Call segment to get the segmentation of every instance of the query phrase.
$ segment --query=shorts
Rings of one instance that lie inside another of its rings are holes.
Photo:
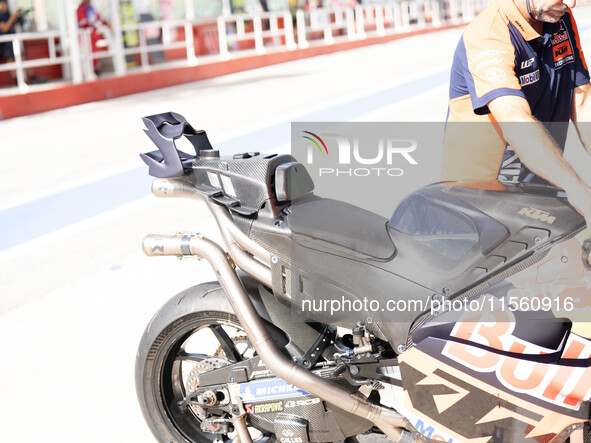
[[[14,59],[13,45],[12,42],[3,42],[1,43],[0,44],[0,56],[4,62],[15,60]]]

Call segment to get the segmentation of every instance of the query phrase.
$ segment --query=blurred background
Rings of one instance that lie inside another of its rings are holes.
[[[225,72],[243,69],[245,58],[267,54],[267,61],[248,59],[251,67],[387,41],[407,34],[447,28],[465,23],[487,4],[486,0],[269,0],[7,0],[9,13],[18,15],[9,32],[0,33],[0,83],[2,96],[28,92],[47,92],[36,96],[35,111],[55,109],[58,103],[50,103],[48,89],[136,74],[134,85],[116,85],[111,82],[100,82],[93,94],[87,94],[84,100],[103,99],[204,78],[207,74],[181,70],[164,77],[160,71],[199,65],[217,66],[226,61]],[[1,119],[31,113],[32,108],[23,109],[22,100],[13,97],[9,106],[0,107]],[[62,91],[58,106],[75,104],[83,99]]]
[[[180,113],[197,129],[205,129],[214,147],[226,155],[248,151],[289,153],[291,121],[445,122],[450,70],[454,50],[465,25],[485,3],[451,0],[344,3],[340,2],[294,3],[284,0],[231,0],[95,0],[90,3],[100,17],[91,27],[79,19],[79,3],[74,0],[9,0],[9,11],[22,10],[22,19],[13,32],[0,37],[13,48],[14,61],[0,60],[0,347],[0,442],[154,442],[137,405],[134,382],[134,357],[144,329],[157,309],[181,289],[214,278],[206,262],[142,256],[141,241],[146,234],[196,231],[217,239],[217,229],[195,201],[157,199],[150,194],[151,180],[138,154],[155,149],[143,131],[142,116],[169,111]],[[417,186],[438,180],[441,145],[418,147],[428,151],[429,161],[412,171]],[[575,10],[584,49],[591,48],[591,8],[579,4]],[[408,190],[399,188],[395,178],[376,191],[389,201],[398,201]],[[577,145],[566,153],[588,178],[591,164]]]

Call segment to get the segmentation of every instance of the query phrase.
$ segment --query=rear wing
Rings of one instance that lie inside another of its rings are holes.
[[[179,114],[170,112],[144,117],[143,120],[147,128],[145,132],[156,145],[159,150],[140,155],[149,168],[149,174],[155,177],[168,179],[184,177],[184,181],[192,183],[196,190],[206,195],[212,201],[227,208],[232,214],[250,218],[256,218],[269,201],[268,210],[275,217],[279,210],[291,202],[312,192],[314,184],[305,167],[289,155],[268,154],[263,156],[258,152],[248,152],[221,157],[219,151],[213,149],[204,130],[197,131]],[[195,151],[195,156],[176,149],[175,141],[184,136],[191,144]]]
[[[143,121],[147,129],[144,131],[156,146],[158,150],[139,155],[148,166],[150,175],[159,178],[179,178],[191,170],[191,164],[200,154],[201,150],[213,150],[205,131],[201,130],[195,130],[182,115],[171,112],[143,117]],[[195,149],[195,156],[176,149],[175,141],[184,136]]]

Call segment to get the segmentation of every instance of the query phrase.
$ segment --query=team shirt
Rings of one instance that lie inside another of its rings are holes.
[[[466,29],[455,51],[450,84],[450,99],[444,144],[444,155],[442,173],[442,180],[461,180],[465,179],[544,182],[526,168],[505,141],[499,128],[488,108],[488,103],[497,97],[511,95],[523,97],[528,101],[534,117],[543,122],[561,147],[564,146],[572,104],[574,88],[589,82],[589,74],[580,43],[575,21],[570,10],[556,23],[544,23],[542,34],[537,33],[523,16],[512,0],[495,0],[492,4],[476,17]]]

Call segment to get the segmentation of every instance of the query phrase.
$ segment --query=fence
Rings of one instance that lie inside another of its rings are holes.
[[[293,18],[289,13],[269,13],[252,16],[238,15],[218,18],[220,53],[228,58],[233,49],[239,52],[241,42],[252,42],[257,53],[265,53],[265,40],[269,38],[279,41],[289,50],[309,47],[311,41],[318,41],[322,44],[333,44],[337,38],[344,37],[349,40],[365,39],[372,34],[379,36],[408,32],[412,30],[467,22],[474,18],[475,14],[487,6],[489,0],[403,0],[393,3],[359,6],[355,8],[345,7],[334,9],[325,8],[297,11],[295,36],[291,25]],[[267,19],[271,25],[266,31],[262,25]],[[283,18],[283,28],[276,25]]]
[[[136,69],[147,71],[155,68],[154,54],[166,54],[166,60],[177,59],[187,66],[196,66],[205,54],[215,52],[217,59],[230,59],[251,50],[260,55],[271,49],[290,51],[315,45],[330,45],[339,40],[361,40],[373,36],[382,36],[470,21],[477,13],[487,5],[487,0],[403,0],[392,3],[336,8],[325,8],[297,11],[295,19],[289,12],[267,12],[254,15],[241,14],[218,17],[217,22],[194,20],[158,21],[112,26],[113,32],[106,28],[102,31],[105,43],[104,51],[93,51],[90,30],[76,30],[67,34],[56,31],[14,34],[0,36],[0,42],[12,41],[15,57],[15,62],[0,65],[0,72],[15,71],[19,91],[27,92],[26,75],[27,70],[47,66],[60,65],[65,80],[77,83],[95,80],[94,63],[98,59],[112,63],[115,75],[123,75],[131,69],[126,66],[126,59],[137,60]],[[28,40],[43,40],[47,42],[48,57],[24,60],[22,49]],[[122,33],[137,33],[137,46],[124,47]]]
[[[14,62],[2,64],[0,64],[0,72],[7,71],[16,71],[16,76],[17,84],[21,92],[26,92],[28,88],[25,82],[25,72],[30,69],[47,66],[67,64],[71,62],[71,58],[63,54],[61,42],[66,42],[64,36],[58,31],[50,31],[41,33],[30,33],[12,34],[0,36],[0,43],[11,42],[14,54]],[[45,40],[47,44],[49,56],[48,57],[25,60],[23,56],[23,47],[25,42],[33,40]],[[60,54],[58,56],[58,47]]]

